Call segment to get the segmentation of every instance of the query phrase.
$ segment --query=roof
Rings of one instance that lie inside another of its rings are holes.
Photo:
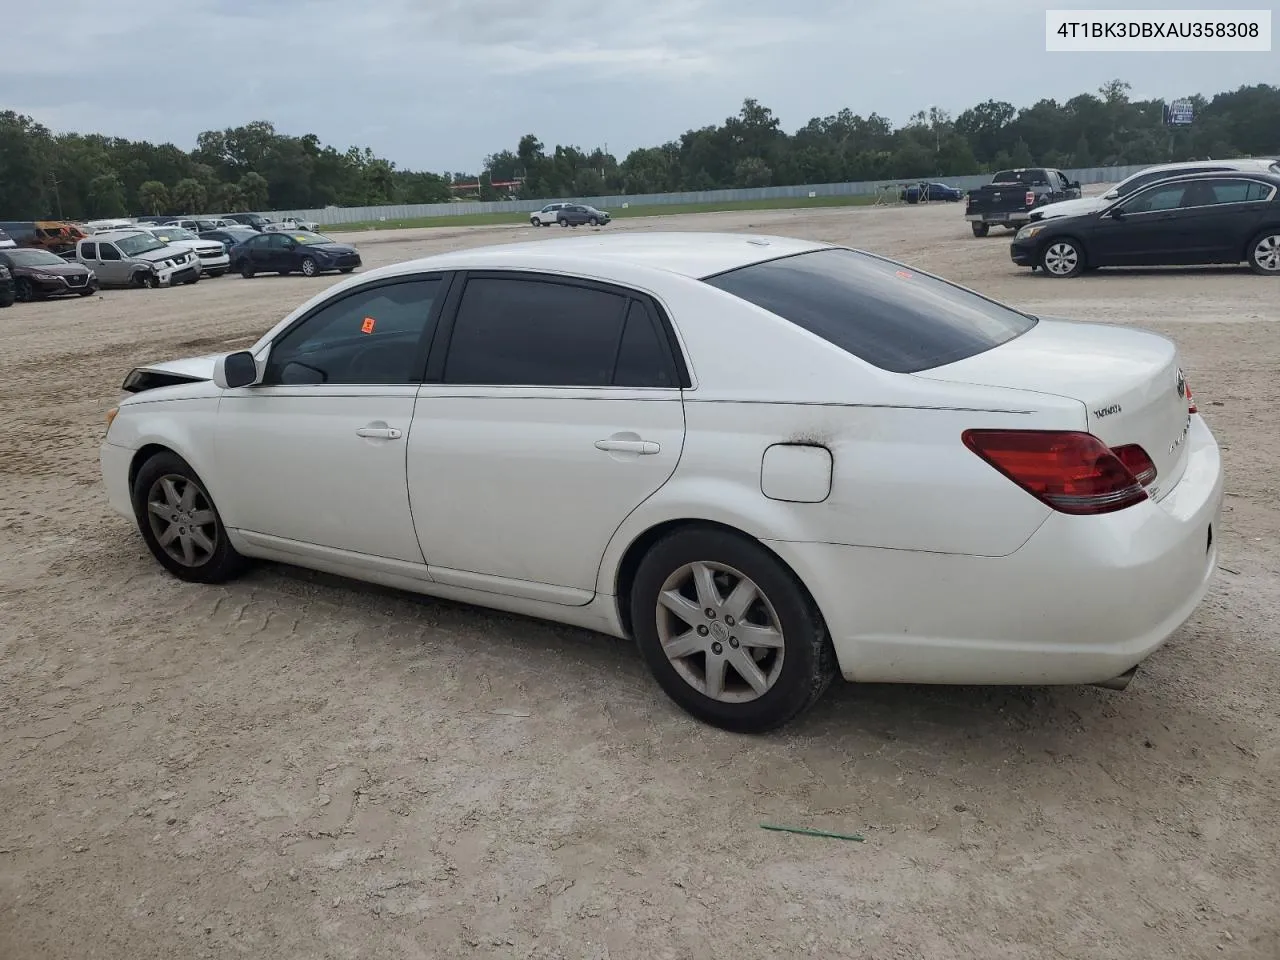
[[[141,232],[148,232],[140,227],[134,227],[132,228],[105,231],[92,234],[84,239],[94,242],[105,240],[112,241],[135,235]]]
[[[485,246],[442,254],[389,267],[375,272],[398,273],[424,269],[486,269],[517,268],[572,271],[587,268],[637,267],[698,279],[770,259],[827,248],[831,244],[776,236],[694,232],[643,232],[634,231]]]
[[[1243,171],[1259,170],[1266,171],[1278,161],[1272,158],[1229,158],[1218,160],[1205,160],[1174,162],[1153,165],[1142,169],[1139,173],[1169,169],[1194,168],[1204,168],[1208,170],[1226,167],[1235,167]]]

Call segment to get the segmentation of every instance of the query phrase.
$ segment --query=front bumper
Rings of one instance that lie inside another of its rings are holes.
[[[1015,239],[1010,246],[1010,256],[1014,264],[1021,266],[1036,266],[1038,262],[1036,242],[1029,240],[1020,241]]]
[[[230,267],[230,256],[225,252],[218,255],[199,255],[199,263],[203,274],[218,273],[224,273],[228,271]]]
[[[135,451],[131,449],[104,441],[100,446],[100,463],[104,486],[109,506],[117,513],[133,520],[134,516],[129,485],[129,470]]]
[[[1163,499],[1094,518],[1053,513],[1019,550],[1006,557],[983,557],[791,542],[768,541],[809,587],[830,629],[842,674],[853,681],[958,684],[1069,684],[1102,682],[1128,671],[1160,647],[1190,616],[1206,592],[1216,566],[1223,495],[1223,473],[1218,445],[1201,417],[1192,416],[1188,465],[1182,479]]]
[[[52,279],[44,280],[32,277],[28,279],[36,293],[43,296],[53,296],[74,293],[78,294],[88,290],[97,290],[99,285],[96,276],[91,276],[80,283],[73,283],[73,278],[57,276]]]

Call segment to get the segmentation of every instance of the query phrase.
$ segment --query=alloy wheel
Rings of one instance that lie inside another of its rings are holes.
[[[1254,249],[1254,260],[1260,269],[1269,272],[1280,272],[1280,235],[1273,234],[1265,236],[1259,240]]]
[[[656,615],[657,633],[664,653],[679,676],[694,689],[711,699],[726,703],[746,703],[761,697],[775,685],[781,673],[786,645],[778,613],[762,589],[745,574],[727,565],[703,560],[682,565],[669,575],[659,592]]]
[[[1044,266],[1047,271],[1058,276],[1064,276],[1073,272],[1079,264],[1079,253],[1073,245],[1068,243],[1054,243],[1046,250],[1044,256]]]
[[[164,474],[154,481],[147,495],[147,515],[151,530],[161,548],[177,563],[187,567],[199,567],[211,559],[218,545],[218,533],[216,516],[208,496],[196,482],[178,474]]]

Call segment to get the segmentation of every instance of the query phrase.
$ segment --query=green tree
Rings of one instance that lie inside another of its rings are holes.
[[[262,209],[267,208],[269,185],[264,177],[254,171],[250,171],[241,177],[237,186],[244,203],[251,209]]]
[[[185,213],[196,214],[204,211],[205,202],[207,197],[205,187],[197,180],[193,178],[184,178],[174,185],[171,195],[173,205]]]
[[[158,215],[169,210],[171,205],[168,189],[162,182],[155,180],[150,180],[142,183],[138,189],[138,198],[141,208],[151,215]]]
[[[124,188],[118,176],[114,172],[101,174],[89,182],[87,211],[88,217],[95,218],[120,217],[126,214],[127,210],[124,193]]]

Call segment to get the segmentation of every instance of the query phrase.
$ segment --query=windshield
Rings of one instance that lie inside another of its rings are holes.
[[[707,283],[776,314],[870,364],[896,373],[913,373],[965,359],[1005,343],[1032,328],[1037,319],[958,286],[879,257],[846,249],[828,249],[757,263],[704,279]]]
[[[119,239],[116,244],[125,255],[133,256],[163,248],[166,244],[148,233],[140,233]]]
[[[296,242],[302,245],[311,245],[329,243],[333,242],[329,237],[312,232],[301,232],[289,234]]]
[[[68,261],[48,251],[36,249],[15,249],[6,252],[6,256],[12,261],[15,266],[35,267],[42,266],[66,266]]]
[[[192,240],[199,239],[191,231],[178,227],[167,227],[150,231],[156,238],[166,242],[171,242],[177,240]]]

